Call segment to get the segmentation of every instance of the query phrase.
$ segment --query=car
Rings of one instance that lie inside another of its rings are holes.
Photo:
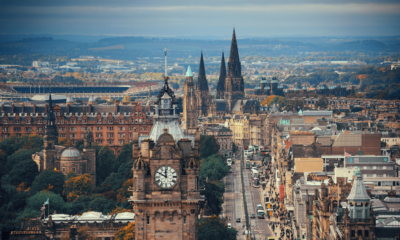
[[[241,222],[241,220],[242,219],[238,218],[237,217],[236,222]]]
[[[228,223],[227,228],[231,228],[232,227],[231,223]]]
[[[250,218],[255,218],[255,214],[253,213],[251,213]]]

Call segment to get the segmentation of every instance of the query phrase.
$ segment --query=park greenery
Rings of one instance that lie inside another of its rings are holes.
[[[0,177],[1,181],[0,194],[0,227],[6,232],[15,230],[21,220],[42,216],[41,207],[48,198],[51,206],[46,212],[55,213],[64,213],[74,215],[90,211],[98,211],[104,214],[113,214],[125,211],[131,211],[131,206],[128,201],[130,194],[128,188],[133,185],[132,167],[133,163],[131,144],[124,144],[116,157],[108,146],[95,146],[97,157],[97,187],[95,187],[89,173],[77,176],[72,172],[65,175],[57,169],[48,169],[39,173],[36,163],[32,159],[32,154],[43,150],[43,139],[37,135],[27,135],[20,137],[12,136],[0,142]],[[218,215],[222,212],[223,195],[225,186],[221,180],[228,174],[229,168],[225,163],[225,158],[218,154],[219,146],[213,136],[201,136],[202,147],[200,151],[201,161],[200,182],[202,186],[201,194],[206,196],[206,201],[212,214]],[[119,239],[124,239],[132,225],[118,232]],[[60,138],[59,142],[65,146],[72,144],[65,139]],[[82,151],[83,141],[76,141],[76,147]],[[203,226],[210,227],[211,222],[204,221]]]

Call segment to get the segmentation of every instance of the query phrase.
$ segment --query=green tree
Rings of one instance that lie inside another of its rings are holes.
[[[61,172],[57,170],[50,169],[46,169],[38,175],[35,178],[32,184],[30,191],[31,195],[33,195],[43,190],[48,190],[53,192],[57,194],[62,194],[63,192],[63,187],[65,180],[65,175]]]
[[[98,211],[104,213],[102,214],[107,214],[113,210],[116,206],[115,202],[111,200],[109,200],[101,196],[101,197],[99,196],[90,202],[89,207],[90,207],[92,211]]]
[[[84,140],[78,140],[75,142],[75,146],[78,150],[83,151],[84,145]]]
[[[235,153],[239,150],[238,149],[235,143],[233,141],[232,144],[232,152]]]
[[[34,152],[35,151],[25,149],[21,149],[12,154],[7,157],[7,162],[5,168],[7,172],[11,171],[15,165],[21,162],[26,161],[30,159],[32,159],[32,155]]]
[[[121,149],[116,159],[116,165],[117,169],[124,163],[125,163],[129,162],[132,158],[132,144],[131,144],[125,143],[127,144],[123,144]]]
[[[59,213],[63,213],[67,211],[68,206],[60,195],[50,191],[41,191],[28,199],[27,204],[24,210],[21,215],[22,218],[34,218],[41,215],[40,209],[41,209],[44,203],[48,198],[49,200],[49,204],[50,208],[49,212],[52,214],[55,211]],[[46,206],[46,213],[48,212],[47,207],[49,206]]]
[[[201,167],[199,176],[200,178],[200,182],[202,185],[204,182],[205,184],[207,177],[209,181],[219,181],[229,174],[229,166],[226,165],[225,160],[222,156],[218,154],[214,154],[205,159],[200,160]]]
[[[225,224],[219,217],[215,216],[212,216],[208,218],[201,218],[199,221],[199,240],[216,240],[214,239],[223,240],[236,240],[237,235],[238,231],[233,228],[228,228]]]
[[[115,156],[113,152],[111,150],[107,144],[100,149],[97,159],[97,164],[96,168],[97,172],[97,185],[99,185],[114,171],[115,161]]]
[[[39,174],[37,164],[32,160],[26,160],[17,163],[8,174],[3,176],[2,179],[2,184],[10,184],[16,186],[22,182],[23,182],[28,186],[30,186],[37,175]]]
[[[200,137],[200,158],[202,159],[212,155],[218,153],[220,147],[217,141],[214,136],[202,135]]]
[[[207,204],[210,208],[212,213],[216,215],[218,215],[222,212],[223,196],[223,195],[225,191],[225,187],[223,183],[221,182],[214,182],[210,183],[206,183],[204,184],[205,188],[201,191],[201,195],[204,195],[207,202]]]
[[[124,182],[125,182],[133,177],[132,168],[133,164],[133,160],[131,159],[130,161],[126,163],[122,163],[117,172],[115,174],[114,172],[109,176],[106,179],[101,185],[102,190],[103,192],[112,190],[116,192],[123,187]]]

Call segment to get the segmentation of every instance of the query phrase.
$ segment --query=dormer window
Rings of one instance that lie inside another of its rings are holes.
[[[15,123],[18,124],[20,123],[20,120],[19,119],[15,119]]]
[[[97,123],[100,124],[101,124],[101,119],[97,119]]]
[[[8,124],[8,120],[3,120],[4,125],[5,124]]]
[[[121,119],[119,119],[119,124],[123,124],[123,120]]]

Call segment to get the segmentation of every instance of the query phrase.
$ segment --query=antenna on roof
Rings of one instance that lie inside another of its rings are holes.
[[[166,46],[164,50],[165,58],[165,77],[169,76],[168,75],[167,70],[167,48]]]

